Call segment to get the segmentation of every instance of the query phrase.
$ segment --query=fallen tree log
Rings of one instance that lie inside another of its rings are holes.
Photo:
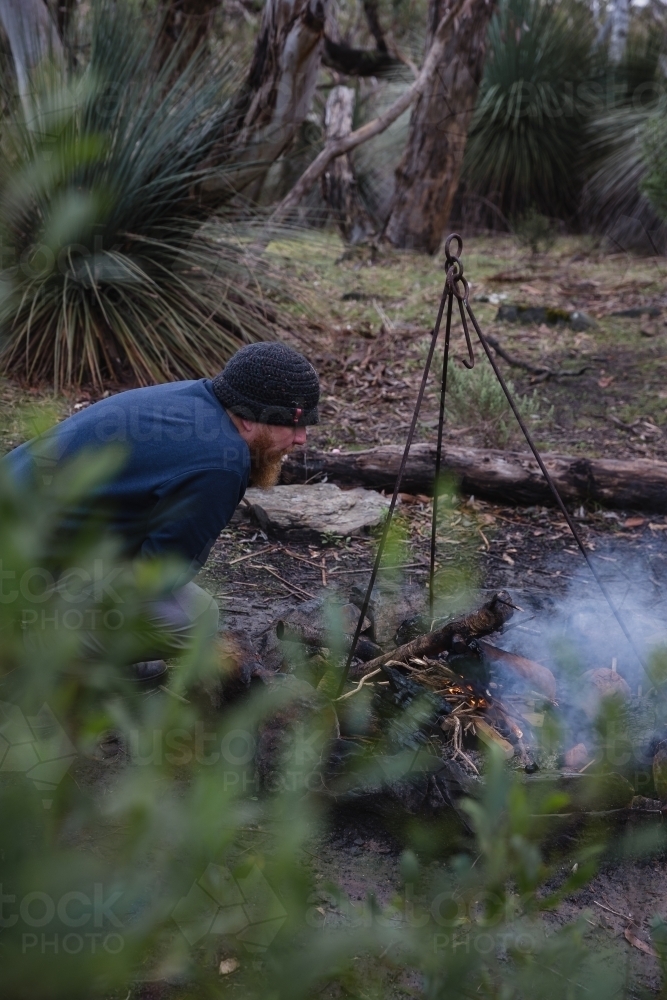
[[[444,651],[451,649],[454,644],[467,643],[472,639],[499,631],[512,616],[514,607],[507,592],[501,591],[492,596],[484,605],[469,614],[453,620],[437,630],[419,636],[408,643],[363,664],[363,667],[350,673],[350,677],[358,678],[382,666],[389,661],[405,662],[411,657],[434,656]]]
[[[608,507],[667,513],[667,463],[648,459],[628,459],[624,460],[589,458],[546,453],[543,460],[565,502],[596,502]],[[455,481],[460,492],[503,503],[529,505],[553,503],[553,496],[534,459],[530,453],[445,445],[443,453],[443,475]],[[311,450],[292,453],[283,463],[282,481],[286,483],[315,482],[324,479],[342,486],[361,486],[376,490],[393,491],[403,452],[403,446],[387,445],[352,453],[335,453]],[[405,493],[433,493],[436,445],[420,443],[412,446],[401,488]]]

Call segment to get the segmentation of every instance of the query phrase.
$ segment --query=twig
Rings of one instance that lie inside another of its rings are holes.
[[[593,903],[602,909],[607,911],[624,919],[634,923],[634,919],[630,916],[622,913],[609,907],[594,900]]]
[[[587,365],[575,372],[561,370],[555,371],[546,366],[536,366],[513,356],[507,352],[493,335],[487,334],[486,339],[495,352],[511,366],[519,368],[539,378],[543,381],[553,377],[577,377],[584,374],[591,366]]]
[[[256,555],[263,554],[272,551],[280,547],[274,544],[265,547],[255,552],[249,553],[230,561],[228,565],[231,566],[256,556]]]
[[[456,751],[455,750],[455,754],[461,757],[473,770],[475,774],[479,775],[479,771],[473,761],[460,749]]]
[[[386,571],[393,570],[418,568],[427,569],[427,563],[410,563],[408,564],[401,564],[394,566],[381,566],[379,571]],[[336,568],[329,570],[329,575],[339,575],[366,572],[371,572],[367,566],[354,569],[346,569],[338,570]]]
[[[162,691],[166,694],[182,703],[187,705],[191,703],[188,699],[178,694],[166,686],[162,684],[158,685],[158,689]]]
[[[272,568],[263,564],[250,564],[250,568],[264,570],[276,578],[289,590],[296,596],[310,600],[314,599],[314,595],[297,586],[290,583],[282,577]]]
[[[453,739],[454,749],[454,755],[459,756],[470,766],[477,775],[479,775],[479,771],[474,763],[462,749],[462,728],[460,720],[458,716],[454,716],[455,724],[455,730]]]
[[[378,669],[362,677],[356,688],[355,688],[350,691],[335,699],[334,702],[338,702],[347,699],[360,691],[366,681],[382,672],[382,668],[378,668]]]
[[[321,564],[295,553],[289,549],[285,548],[284,553],[294,559],[304,562],[309,565],[317,569],[321,569]]]

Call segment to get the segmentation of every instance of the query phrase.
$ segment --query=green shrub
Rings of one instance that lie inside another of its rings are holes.
[[[66,509],[85,500],[113,467],[114,455],[96,454],[57,470],[51,481],[31,491],[10,482],[0,464],[0,816],[2,993],[13,1000],[96,1000],[139,995],[145,986],[190,997],[231,996],[310,1000],[332,986],[354,996],[391,996],[399,975],[428,982],[430,996],[604,998],[622,995],[627,970],[601,943],[584,940],[585,924],[547,924],[542,914],[585,884],[595,871],[598,825],[575,827],[582,839],[554,849],[556,817],[568,801],[550,782],[529,784],[492,753],[475,796],[453,800],[473,831],[464,840],[451,815],[401,818],[392,798],[391,823],[405,848],[394,864],[392,895],[350,900],[321,865],[327,837],[326,790],[319,779],[323,760],[340,742],[339,717],[363,731],[370,707],[370,685],[343,704],[330,701],[326,689],[336,692],[341,663],[331,659],[317,693],[303,678],[288,678],[215,714],[197,696],[197,682],[211,674],[211,650],[199,646],[190,651],[167,681],[171,692],[139,693],[128,679],[128,666],[140,652],[141,603],[168,585],[176,568],[161,562],[126,565],[96,525],[66,540],[59,529]],[[444,761],[410,736],[432,712],[418,699],[387,718],[330,777],[326,787],[337,796],[438,775]],[[93,611],[122,613],[109,619],[104,658],[91,664],[83,655],[78,631],[67,622]],[[270,790],[258,782],[255,755],[261,724],[278,712],[286,741],[273,740],[275,771]],[[98,737],[113,728],[127,752],[106,763],[95,756]],[[234,956],[240,965],[232,978],[219,979],[219,961]],[[663,847],[664,832],[649,841],[642,830],[644,849]],[[284,722],[297,717],[291,736]]]
[[[548,251],[554,244],[557,237],[557,230],[552,220],[541,214],[531,207],[527,212],[513,220],[512,228],[515,237],[521,246],[529,248],[533,254]]]
[[[480,358],[472,370],[467,370],[455,361],[449,365],[447,380],[447,410],[458,424],[470,428],[484,446],[502,448],[520,436],[521,432],[493,370],[484,358]],[[522,397],[518,396],[511,379],[506,379],[506,383],[524,418],[530,426],[534,417],[540,415],[540,406],[537,392]]]

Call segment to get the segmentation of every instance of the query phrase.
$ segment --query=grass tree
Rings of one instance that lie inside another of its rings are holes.
[[[585,116],[595,92],[588,87],[593,73],[592,60],[593,23],[587,8],[577,3],[560,4],[549,0],[504,0],[489,26],[488,55],[478,103],[471,125],[463,166],[468,189],[491,199],[508,216],[519,215],[533,207],[550,216],[566,217],[575,211],[581,187]]]
[[[198,191],[212,177],[224,179],[227,196],[233,190],[238,158],[228,120],[237,92],[233,78],[195,55],[182,67],[178,48],[162,60],[158,35],[130,6],[99,1],[93,7],[88,66],[79,71],[44,70],[33,77],[29,107],[20,108],[4,123],[1,149],[0,222],[3,251],[0,362],[5,370],[29,379],[48,379],[59,385],[112,378],[144,383],[211,374],[245,340],[265,337],[275,330],[274,307],[267,303],[272,289],[267,265],[245,264],[243,239],[203,204]]]

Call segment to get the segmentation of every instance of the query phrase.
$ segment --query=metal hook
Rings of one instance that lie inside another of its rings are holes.
[[[465,300],[467,306],[467,294],[468,290],[466,281],[466,292],[464,300],[457,296],[458,305],[462,323],[468,351],[468,359],[460,359],[462,363],[468,370],[472,370],[475,365],[475,359],[466,318],[463,307],[463,302]]]

